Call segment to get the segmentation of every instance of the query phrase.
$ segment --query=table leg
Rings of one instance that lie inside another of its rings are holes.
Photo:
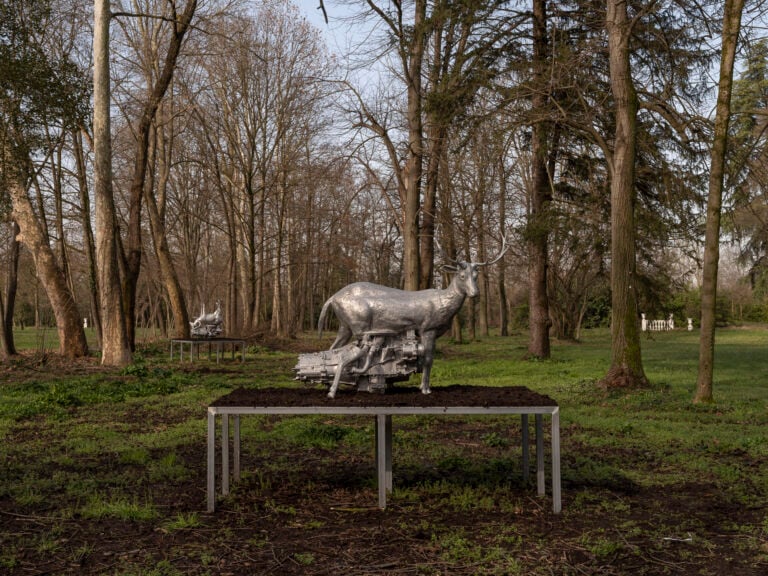
[[[391,493],[393,489],[392,464],[392,415],[386,415],[385,420],[385,457],[386,487],[388,492]]]
[[[527,483],[529,476],[529,468],[530,464],[529,459],[529,451],[530,447],[528,414],[522,414],[521,418],[522,440],[521,439],[522,447],[522,473],[523,481]]]
[[[391,423],[392,417],[389,415],[378,414],[376,417],[376,435],[375,433],[377,479],[379,502],[379,507],[385,510],[387,492],[392,490],[391,450],[392,430]]]
[[[236,482],[240,480],[240,414],[233,415],[234,422],[233,437],[233,467],[234,465],[233,477]]]
[[[545,495],[545,481],[544,458],[543,414],[536,414],[535,417],[536,450],[537,466],[537,489],[539,497]]]
[[[551,416],[552,422],[551,440],[552,460],[552,482],[553,504],[553,512],[557,514],[561,512],[561,486],[560,453],[559,418],[559,408],[555,408]]]
[[[216,438],[215,427],[215,420],[216,416],[214,412],[209,409],[208,416],[208,428],[207,435],[208,439],[207,454],[207,509],[209,513],[214,512],[216,496],[215,491],[215,442]]]

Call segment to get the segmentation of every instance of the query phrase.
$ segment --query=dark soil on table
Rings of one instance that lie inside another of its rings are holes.
[[[521,386],[498,387],[457,385],[433,387],[431,394],[422,394],[417,387],[395,386],[384,393],[378,392],[357,392],[353,390],[339,390],[334,399],[328,398],[326,390],[293,388],[238,389],[212,402],[212,406],[224,407],[243,406],[362,406],[384,406],[389,407],[408,406],[431,407],[439,406],[458,407],[521,406],[558,406],[554,399]]]

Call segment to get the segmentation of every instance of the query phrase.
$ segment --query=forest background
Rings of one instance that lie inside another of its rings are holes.
[[[355,30],[344,46],[329,47],[325,35],[290,1],[196,0],[7,0],[0,9],[0,139],[3,145],[0,183],[1,356],[13,355],[13,328],[57,325],[63,355],[86,355],[83,323],[95,331],[106,364],[128,363],[140,328],[161,337],[188,337],[189,320],[221,300],[227,335],[289,337],[315,327],[321,304],[340,287],[360,279],[413,290],[449,283],[439,265],[450,259],[490,261],[506,240],[506,256],[480,275],[481,294],[454,322],[453,339],[528,327],[531,356],[549,356],[549,338],[577,339],[584,327],[612,325],[615,364],[631,366],[617,381],[644,381],[644,374],[631,367],[639,316],[699,320],[708,206],[717,213],[716,238],[726,250],[713,276],[718,282],[716,322],[768,321],[765,112],[768,108],[768,44],[764,39],[763,2],[587,1],[319,0],[310,4],[337,29]],[[713,202],[713,151],[717,151],[715,101],[728,93],[721,202]],[[725,45],[738,46],[733,87],[723,83]]]

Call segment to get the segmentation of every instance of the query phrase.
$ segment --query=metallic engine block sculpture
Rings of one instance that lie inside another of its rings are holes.
[[[328,311],[331,307],[340,323],[338,334],[330,349],[322,359],[323,363],[336,366],[328,397],[334,398],[342,377],[361,383],[369,390],[372,374],[377,387],[382,375],[371,371],[375,368],[390,374],[389,382],[417,371],[422,373],[420,389],[423,394],[430,394],[430,375],[436,339],[447,331],[467,296],[471,298],[478,296],[477,276],[479,268],[497,262],[507,250],[505,238],[500,253],[493,260],[479,263],[457,261],[452,265],[445,265],[442,269],[454,275],[447,289],[431,289],[416,291],[406,291],[370,283],[362,282],[350,284],[329,298],[323,306],[318,323],[320,334]],[[418,335],[419,345],[414,352],[418,358],[412,365],[409,361],[398,367],[390,365],[386,368],[372,362],[378,351],[385,348],[391,350],[408,349]],[[304,361],[300,358],[297,378],[302,379]],[[367,358],[361,367],[358,363],[362,357]]]
[[[190,323],[191,331],[191,335],[194,337],[213,338],[219,336],[222,332],[223,315],[221,307],[221,300],[216,300],[216,310],[212,313],[206,314],[203,306],[200,316]]]
[[[391,383],[408,380],[411,374],[421,372],[423,359],[423,348],[414,331],[410,330],[404,334],[399,334],[389,331],[367,332],[353,342],[342,347],[325,351],[300,355],[298,363],[294,369],[296,373],[296,379],[328,385],[335,393],[340,383],[356,385],[358,391],[385,392]]]

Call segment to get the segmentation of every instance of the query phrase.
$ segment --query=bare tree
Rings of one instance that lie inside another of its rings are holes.
[[[112,155],[110,109],[111,87],[109,64],[109,26],[111,17],[109,0],[95,0],[94,25],[94,95],[93,124],[95,216],[96,226],[96,252],[102,328],[102,364],[112,366],[124,366],[132,361],[131,344],[127,334],[125,317],[122,307],[122,293],[118,265],[118,238],[119,233],[112,184]]]
[[[135,324],[136,288],[141,267],[142,245],[142,207],[145,196],[153,194],[153,190],[147,188],[147,178],[149,163],[150,139],[156,115],[170,85],[179,59],[184,38],[190,28],[197,6],[197,0],[188,0],[180,13],[176,1],[172,0],[162,5],[169,12],[151,16],[117,12],[114,16],[127,16],[138,20],[139,38],[127,31],[131,42],[139,43],[141,59],[145,62],[144,74],[147,94],[139,113],[135,128],[135,153],[133,171],[129,191],[127,234],[122,255],[125,276],[122,295],[128,341],[133,349],[135,342]],[[181,314],[176,323],[177,334],[183,337],[187,335],[189,329],[185,304],[179,300],[180,292],[173,280],[175,273],[166,267],[172,264],[165,258],[161,258],[162,268],[175,314]],[[160,218],[154,218],[154,232],[158,245],[162,251],[164,230]],[[164,55],[160,54],[159,37],[168,41]]]
[[[720,227],[722,196],[728,136],[734,65],[743,9],[745,4],[744,0],[726,0],[723,17],[722,45],[715,124],[711,157],[705,238],[705,246],[701,296],[701,325],[698,375],[694,403],[710,402],[713,400],[713,385],[716,299],[719,256]]]

